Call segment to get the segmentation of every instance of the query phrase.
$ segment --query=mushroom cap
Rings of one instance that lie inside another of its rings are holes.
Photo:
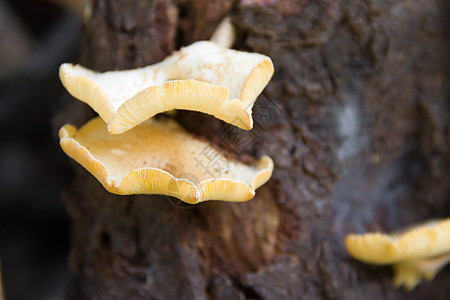
[[[105,123],[101,118],[97,117],[88,122],[78,130],[73,125],[65,125],[59,130],[60,144],[65,153],[79,163],[97,178],[100,182],[109,192],[122,195],[137,194],[162,194],[176,197],[188,203],[193,204],[207,200],[246,201],[254,197],[255,189],[267,182],[271,176],[274,164],[269,156],[262,156],[252,167],[227,157],[209,143],[199,139],[185,131],[175,121],[150,119],[130,130],[120,135],[113,135],[108,132]]]
[[[412,228],[403,232],[396,234],[370,233],[362,234],[351,234],[347,236],[345,243],[348,251],[354,258],[368,263],[377,264],[389,264],[403,261],[437,256],[445,253],[450,252],[450,218],[439,221],[430,221]]]
[[[264,55],[227,49],[208,41],[200,41],[179,50],[159,63],[142,68],[131,70],[98,73],[78,65],[68,64],[62,64],[59,72],[61,81],[70,94],[76,98],[90,105],[108,125],[109,132],[116,134],[124,132],[151,117],[159,113],[175,109],[193,110],[209,114],[228,123],[246,130],[253,128],[252,109],[255,100],[270,80],[274,71],[271,59]]]

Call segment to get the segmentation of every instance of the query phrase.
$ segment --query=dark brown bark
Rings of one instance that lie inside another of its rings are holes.
[[[176,118],[189,130],[233,151],[242,158],[269,154],[275,161],[273,179],[257,191],[255,199],[245,203],[208,202],[193,206],[182,205],[175,199],[162,196],[118,196],[107,193],[91,175],[77,165],[74,186],[66,193],[65,202],[73,223],[70,263],[76,275],[68,291],[68,298],[129,299],[363,299],[429,298],[444,299],[450,292],[450,269],[446,268],[430,283],[423,284],[408,294],[391,286],[391,269],[370,266],[353,261],[345,252],[342,240],[346,233],[378,230],[396,230],[422,220],[450,216],[448,175],[450,168],[448,45],[448,4],[444,1],[369,1],[279,1],[274,4],[270,1],[156,1],[92,0],[92,13],[85,21],[80,63],[101,70],[135,67],[159,61],[177,47],[202,39],[207,39],[225,14],[231,15],[238,32],[235,48],[263,53],[271,57],[275,65],[276,75],[254,107],[255,129],[249,132],[237,130],[209,116],[191,112],[178,112]],[[93,113],[82,104],[70,104],[61,116],[79,123],[90,118]],[[227,132],[237,133],[242,143],[237,143]]]

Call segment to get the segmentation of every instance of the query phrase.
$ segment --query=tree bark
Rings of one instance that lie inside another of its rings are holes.
[[[448,180],[450,167],[448,35],[448,5],[446,1],[430,0],[397,1],[381,0],[300,1],[162,0],[91,0],[85,10],[80,63],[100,71],[138,67],[157,62],[181,46],[209,37],[225,15],[231,16],[238,33],[234,48],[262,53],[271,57],[275,66],[275,76],[254,106],[255,129],[248,132],[236,129],[210,116],[192,112],[177,112],[175,118],[191,132],[205,137],[242,158],[267,154],[274,159],[275,167],[272,179],[257,191],[255,198],[245,203],[206,202],[193,206],[183,205],[176,199],[163,196],[119,196],[110,194],[86,171],[75,164],[74,185],[65,192],[65,204],[73,221],[70,265],[76,275],[67,291],[68,299],[375,299],[423,298],[443,299],[450,294],[450,269],[446,268],[430,283],[423,283],[409,294],[392,286],[390,268],[362,264],[350,258],[345,251],[343,239],[347,233],[379,230],[393,231],[430,218],[442,218],[450,215],[450,184]],[[58,119],[80,125],[95,115],[87,106],[70,99]]]

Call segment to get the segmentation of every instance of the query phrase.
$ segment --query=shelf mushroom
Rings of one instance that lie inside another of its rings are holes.
[[[205,41],[200,41],[179,50],[159,63],[138,69],[121,71],[114,71],[99,73],[81,66],[65,63],[60,66],[60,80],[71,95],[91,106],[107,124],[109,132],[116,134],[122,133],[151,117],[159,113],[175,109],[179,109],[197,111],[212,115],[228,123],[249,131],[253,127],[252,108],[258,96],[270,80],[274,71],[271,59],[264,55],[256,53],[250,53],[223,48],[213,42]]]
[[[447,264],[450,260],[450,218],[439,221],[430,221],[412,228],[403,232],[390,234],[377,233],[355,234],[351,234],[347,236],[345,241],[346,247],[351,256],[366,263],[381,265],[392,264],[395,273],[394,278],[394,283],[397,287],[403,285],[409,290],[413,289],[422,279],[432,280],[439,270]]]
[[[88,122],[78,130],[73,125],[65,125],[59,130],[60,144],[65,153],[79,163],[97,178],[100,182],[109,192],[122,195],[135,194],[162,194],[176,197],[183,201],[192,204],[208,200],[219,200],[239,202],[248,200],[254,197],[256,189],[268,181],[271,176],[273,168],[273,163],[270,157],[264,155],[251,166],[229,158],[210,144],[188,133],[173,120],[160,120],[150,119],[130,130],[120,135],[112,135],[107,130],[106,124],[101,118],[97,117]]]

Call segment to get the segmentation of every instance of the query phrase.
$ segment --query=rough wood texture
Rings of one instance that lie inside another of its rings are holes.
[[[66,194],[65,202],[73,223],[70,263],[76,275],[68,291],[69,299],[347,299],[385,299],[412,298],[443,299],[450,294],[450,268],[444,269],[432,283],[423,284],[408,294],[391,286],[391,269],[367,266],[350,259],[345,252],[342,241],[346,233],[373,230],[395,230],[426,219],[449,216],[450,166],[448,43],[448,3],[436,0],[396,1],[381,0],[303,1],[179,1],[159,0],[153,1],[99,0],[91,2],[92,15],[85,21],[81,63],[99,70],[134,67],[156,62],[181,45],[208,38],[224,14],[231,15],[239,33],[235,48],[260,52],[273,58],[276,71],[274,78],[255,105],[255,129],[250,132],[237,130],[209,116],[191,112],[178,112],[176,118],[190,130],[234,151],[243,158],[266,153],[273,157],[276,165],[272,180],[257,192],[255,199],[243,204],[210,202],[190,207],[163,196],[118,196],[107,193],[94,178],[78,165],[74,184]],[[93,115],[84,105],[70,104],[62,114],[67,120],[84,121]]]

